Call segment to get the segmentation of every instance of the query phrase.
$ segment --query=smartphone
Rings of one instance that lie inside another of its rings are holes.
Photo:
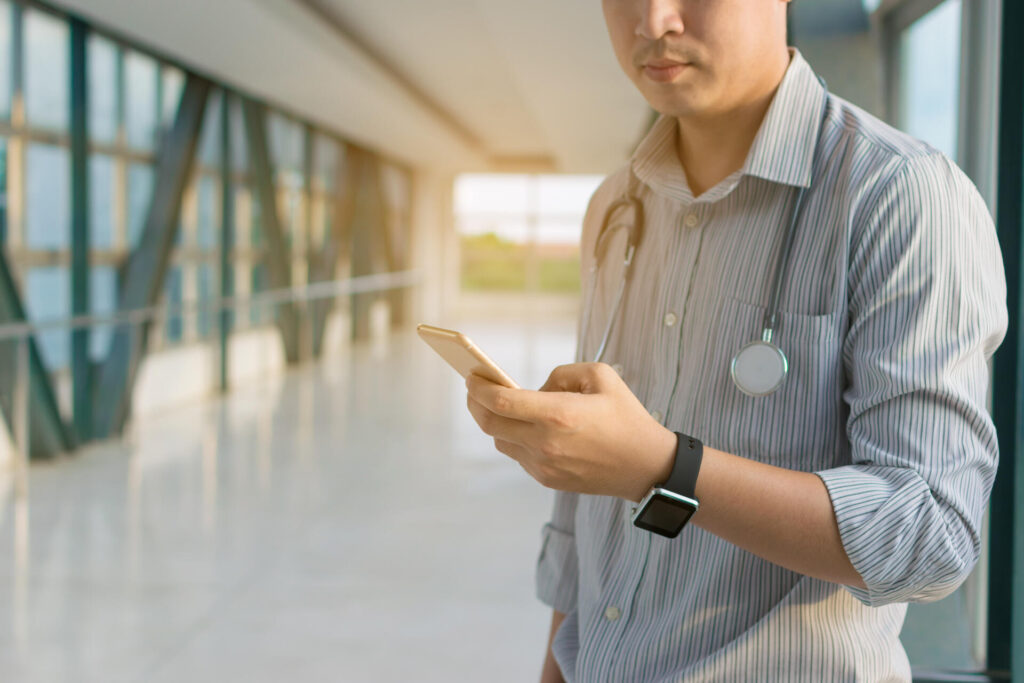
[[[451,366],[462,376],[467,379],[470,374],[477,374],[495,383],[511,388],[520,389],[518,384],[512,379],[465,335],[456,331],[420,324],[417,328],[417,333],[430,346]]]

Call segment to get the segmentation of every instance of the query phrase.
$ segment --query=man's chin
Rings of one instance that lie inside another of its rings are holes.
[[[658,98],[648,97],[647,100],[651,107],[660,114],[676,118],[689,118],[698,117],[706,113],[710,109],[706,105],[702,105],[699,101],[694,101],[689,98]]]
[[[667,116],[682,117],[698,116],[709,109],[709,98],[698,88],[692,85],[676,83],[662,85],[646,83],[648,84],[639,84],[641,92],[647,101],[654,110]]]

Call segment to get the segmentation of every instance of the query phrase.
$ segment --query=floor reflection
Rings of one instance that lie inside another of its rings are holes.
[[[124,439],[87,448],[70,459],[28,467],[20,485],[8,476],[0,511],[0,615],[0,681],[292,681],[519,680],[535,678],[546,635],[547,611],[533,599],[532,573],[540,527],[549,512],[550,495],[492,447],[466,414],[463,382],[409,331],[324,358],[317,364],[237,389],[226,397],[191,406],[133,425]],[[539,386],[553,367],[572,359],[572,322],[526,326],[517,321],[467,324],[463,329],[525,386]]]

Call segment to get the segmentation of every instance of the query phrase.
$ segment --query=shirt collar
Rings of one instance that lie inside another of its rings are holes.
[[[810,66],[796,48],[791,50],[791,61],[760,127],[739,175],[751,175],[777,183],[800,187],[809,187],[812,179],[813,158],[821,125],[820,117],[823,101],[827,93]],[[680,201],[691,202],[693,198],[676,151],[677,121],[672,117],[661,115],[637,148],[631,160],[633,170],[637,177],[654,191]],[[730,177],[706,193],[717,198],[728,192],[716,191],[724,184],[734,187],[738,179]]]
[[[758,132],[743,168],[743,173],[782,184],[807,188],[811,185],[813,160],[820,130],[822,105],[827,93],[808,63],[797,50],[793,49],[791,62]]]

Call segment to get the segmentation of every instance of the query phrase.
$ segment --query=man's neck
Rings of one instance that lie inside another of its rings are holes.
[[[785,61],[772,71],[775,75],[764,80],[767,86],[753,92],[742,104],[725,113],[707,117],[678,117],[677,152],[694,198],[713,187],[743,166],[758,131],[789,64],[789,56],[787,52]]]

